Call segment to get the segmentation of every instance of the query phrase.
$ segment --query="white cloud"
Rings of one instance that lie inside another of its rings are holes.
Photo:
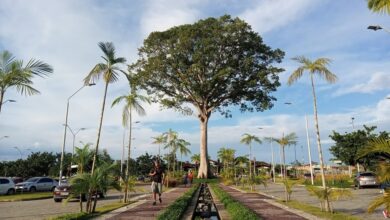
[[[333,95],[338,96],[354,93],[372,93],[383,90],[389,90],[390,80],[390,74],[381,72],[376,72],[371,75],[370,78],[363,83],[355,84],[356,85],[346,86],[342,87],[335,91]]]
[[[310,6],[314,4],[314,1],[308,0],[284,1],[286,0],[275,0],[271,1],[264,1],[256,2],[256,5],[244,11],[239,17],[241,17],[251,25],[253,29],[257,31],[261,34],[280,28],[286,25],[294,20],[297,20],[303,17]]]

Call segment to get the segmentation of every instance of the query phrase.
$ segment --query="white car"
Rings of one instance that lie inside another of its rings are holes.
[[[7,177],[0,177],[0,194],[8,194],[6,195],[14,194],[15,192],[15,185],[11,178]]]
[[[23,182],[16,184],[15,187],[16,191],[27,191],[31,192],[40,191],[53,191],[58,184],[59,183],[55,180],[51,178],[47,177],[33,177]]]

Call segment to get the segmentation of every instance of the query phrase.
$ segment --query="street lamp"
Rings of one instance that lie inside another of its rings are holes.
[[[73,145],[72,143],[73,148],[72,152],[71,167],[72,165],[73,159],[75,147],[75,142],[76,136],[80,131],[85,130],[87,129],[85,128],[80,128],[75,132],[73,131],[69,125],[64,124],[64,126],[66,126],[72,134],[73,138]]]
[[[307,115],[305,112],[305,125],[307,141],[308,150],[309,164],[310,168],[311,180],[312,185],[314,185],[314,179],[312,163],[311,152],[310,142],[308,130],[308,122]],[[288,102],[283,103],[287,105],[291,105],[294,103]]]
[[[61,180],[62,176],[63,165],[64,155],[65,146],[66,140],[66,133],[68,125],[68,120],[69,106],[69,102],[71,98],[75,95],[82,89],[87,85],[84,85],[81,87],[75,92],[70,96],[68,97],[67,102],[66,112],[65,121],[64,136],[62,149],[61,154],[60,169],[59,176],[59,180]],[[86,86],[91,86],[95,85],[95,83],[91,83]],[[61,185],[61,181],[59,181],[59,185]]]
[[[5,135],[7,136],[4,136],[0,137],[0,141],[1,140],[5,138],[9,138],[9,136]]]
[[[1,103],[2,105],[8,102],[13,103],[11,102],[16,102],[16,100],[8,99],[9,100],[5,100],[5,101]]]
[[[121,175],[123,175],[123,167],[124,161],[125,145],[125,131],[127,130],[124,130],[123,137],[123,143],[122,150],[121,165]],[[135,124],[140,123],[140,121],[134,121],[136,122],[132,122]],[[132,126],[130,123],[130,131]],[[131,138],[131,140],[130,141],[135,139],[136,138]],[[130,151],[130,148],[129,149]]]
[[[22,161],[23,157],[22,159],[22,153],[20,149],[16,146],[14,147],[12,147],[19,151],[21,159]]]
[[[274,155],[273,144],[273,139],[274,141],[273,137],[269,137],[271,138],[270,142],[271,146],[271,153],[272,151],[271,158],[271,166],[272,164],[271,170],[273,171],[271,171],[273,175],[273,180],[274,184],[276,182],[275,171]],[[262,130],[264,128],[260,127],[258,129]]]

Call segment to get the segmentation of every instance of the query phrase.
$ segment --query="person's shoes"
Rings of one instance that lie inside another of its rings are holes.
[[[160,198],[159,197],[159,202],[162,203],[162,199]]]
[[[155,202],[154,200],[153,205],[156,205],[156,201]]]
[[[382,211],[383,214],[385,218],[389,218],[387,211],[383,210],[385,211]]]

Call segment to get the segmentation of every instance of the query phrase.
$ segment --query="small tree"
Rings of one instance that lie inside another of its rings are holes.
[[[334,201],[338,200],[342,198],[348,198],[352,197],[352,193],[351,190],[347,189],[328,188],[328,187],[324,188],[313,186],[311,186],[307,185],[306,188],[309,192],[311,195],[315,196],[319,199],[320,203],[320,206],[322,211],[329,211],[333,213],[332,201]],[[327,210],[326,206],[327,208],[328,206],[329,210]]]

